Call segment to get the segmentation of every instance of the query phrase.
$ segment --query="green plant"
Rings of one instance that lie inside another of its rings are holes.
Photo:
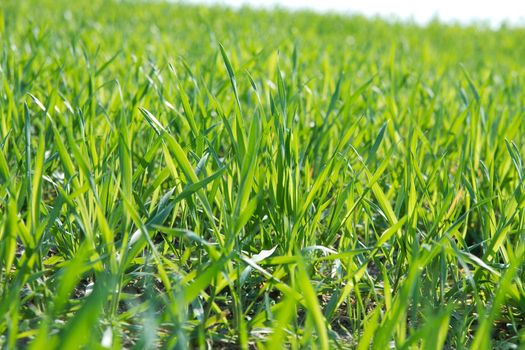
[[[133,1],[6,1],[0,3],[0,344],[6,348],[281,348],[433,349],[448,348],[515,348],[524,340],[525,291],[523,286],[524,230],[524,155],[523,29],[431,24],[422,28],[413,24],[308,12],[269,11]]]

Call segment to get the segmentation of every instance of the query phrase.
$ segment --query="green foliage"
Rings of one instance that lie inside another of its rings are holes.
[[[329,14],[206,7],[139,1],[5,0],[0,5],[0,346],[8,349],[249,348],[466,349],[516,348],[524,341],[525,165],[524,29],[468,27],[432,23],[423,28],[410,24]]]

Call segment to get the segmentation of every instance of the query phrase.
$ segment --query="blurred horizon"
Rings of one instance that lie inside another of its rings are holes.
[[[495,29],[503,24],[515,26],[525,26],[525,2],[521,3],[515,0],[485,1],[478,1],[470,0],[462,1],[444,0],[440,1],[434,0],[421,1],[413,0],[400,0],[396,1],[380,0],[354,0],[350,1],[332,0],[321,1],[317,0],[228,0],[183,0],[182,2],[198,4],[216,4],[236,7],[248,6],[258,8],[271,8],[276,7],[294,10],[307,9],[322,12],[338,12],[344,14],[355,14],[370,17],[378,16],[388,20],[394,20],[413,21],[418,24],[424,25],[435,19],[445,23],[457,23],[466,25],[476,23],[486,24]]]

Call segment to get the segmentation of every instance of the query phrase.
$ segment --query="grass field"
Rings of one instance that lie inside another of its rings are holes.
[[[423,28],[407,23],[301,12],[239,10],[160,3],[124,1],[4,0],[0,6],[0,348],[61,349],[175,348],[180,349],[347,349],[515,349],[525,342],[525,161],[525,65],[525,29],[465,27],[432,23]]]

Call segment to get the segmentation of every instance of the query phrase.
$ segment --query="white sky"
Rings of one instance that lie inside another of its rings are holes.
[[[402,0],[284,0],[185,0],[194,3],[219,3],[237,7],[245,4],[256,7],[270,7],[277,6],[295,9],[302,8],[307,8],[322,11],[335,11],[351,13],[358,13],[370,16],[377,15],[388,18],[394,16],[401,19],[412,19],[419,23],[424,24],[437,15],[440,20],[447,22],[454,22],[469,23],[475,21],[484,21],[495,27],[505,21],[514,24],[525,25],[525,0]]]

